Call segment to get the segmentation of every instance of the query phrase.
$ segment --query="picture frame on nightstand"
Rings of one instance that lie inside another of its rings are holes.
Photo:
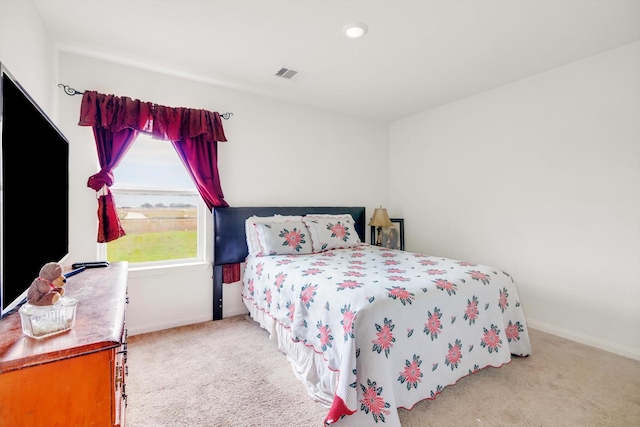
[[[380,235],[381,239],[381,246],[391,249],[404,250],[405,245],[404,242],[404,219],[400,218],[389,218],[394,225],[386,227],[381,227]],[[371,232],[371,242],[377,242],[376,227],[372,227]]]

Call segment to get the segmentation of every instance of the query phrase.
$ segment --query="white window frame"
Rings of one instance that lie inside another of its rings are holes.
[[[163,189],[141,188],[131,188],[114,186],[110,188],[115,197],[118,194],[147,195],[196,195],[198,200],[197,207],[197,254],[195,258],[172,259],[171,260],[131,263],[129,265],[129,270],[139,270],[154,269],[168,267],[175,267],[205,264],[207,259],[207,235],[206,230],[209,211],[205,203],[199,193],[194,189]],[[98,259],[108,259],[107,248],[107,243],[98,244]]]

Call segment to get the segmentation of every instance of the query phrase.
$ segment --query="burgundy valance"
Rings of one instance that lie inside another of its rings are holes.
[[[150,132],[150,125],[153,119],[152,112],[153,108],[153,104],[148,102],[144,102],[126,97],[118,97],[114,95],[107,95],[98,93],[94,91],[85,91],[82,99],[79,124],[81,126],[99,126],[115,133],[127,128],[137,131]]]
[[[221,118],[218,112],[212,112],[200,109],[176,108],[168,107],[156,104],[152,110],[153,122],[151,132],[153,138],[174,141],[183,141],[186,139],[192,139],[199,136],[203,136],[205,141],[214,141],[223,142],[227,141],[223,129]]]
[[[151,134],[154,139],[177,141],[203,136],[204,141],[212,141],[223,142],[227,141],[219,113],[200,109],[184,108],[175,108],[129,98],[103,94],[93,91],[85,91],[82,98],[79,126],[100,126],[113,132],[117,132],[127,128],[137,131]]]

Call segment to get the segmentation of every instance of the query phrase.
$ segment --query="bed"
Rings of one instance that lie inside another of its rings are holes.
[[[236,208],[214,208],[214,308],[221,312],[222,267],[244,261],[242,297],[251,317],[271,334],[310,396],[327,407],[325,425],[348,426],[386,425],[400,426],[397,408],[410,408],[422,400],[433,399],[447,386],[485,367],[497,367],[510,362],[512,355],[527,357],[531,352],[527,327],[515,284],[510,275],[494,267],[424,254],[383,248],[364,243],[365,209],[361,207],[280,207]]]

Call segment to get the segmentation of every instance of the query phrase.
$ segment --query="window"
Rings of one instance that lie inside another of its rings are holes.
[[[114,172],[114,184],[111,188],[117,208],[118,214],[126,235],[118,239],[105,244],[105,258],[112,262],[124,261],[141,266],[179,264],[204,261],[205,219],[207,209],[189,175],[170,142],[151,139],[148,135],[140,134]]]

